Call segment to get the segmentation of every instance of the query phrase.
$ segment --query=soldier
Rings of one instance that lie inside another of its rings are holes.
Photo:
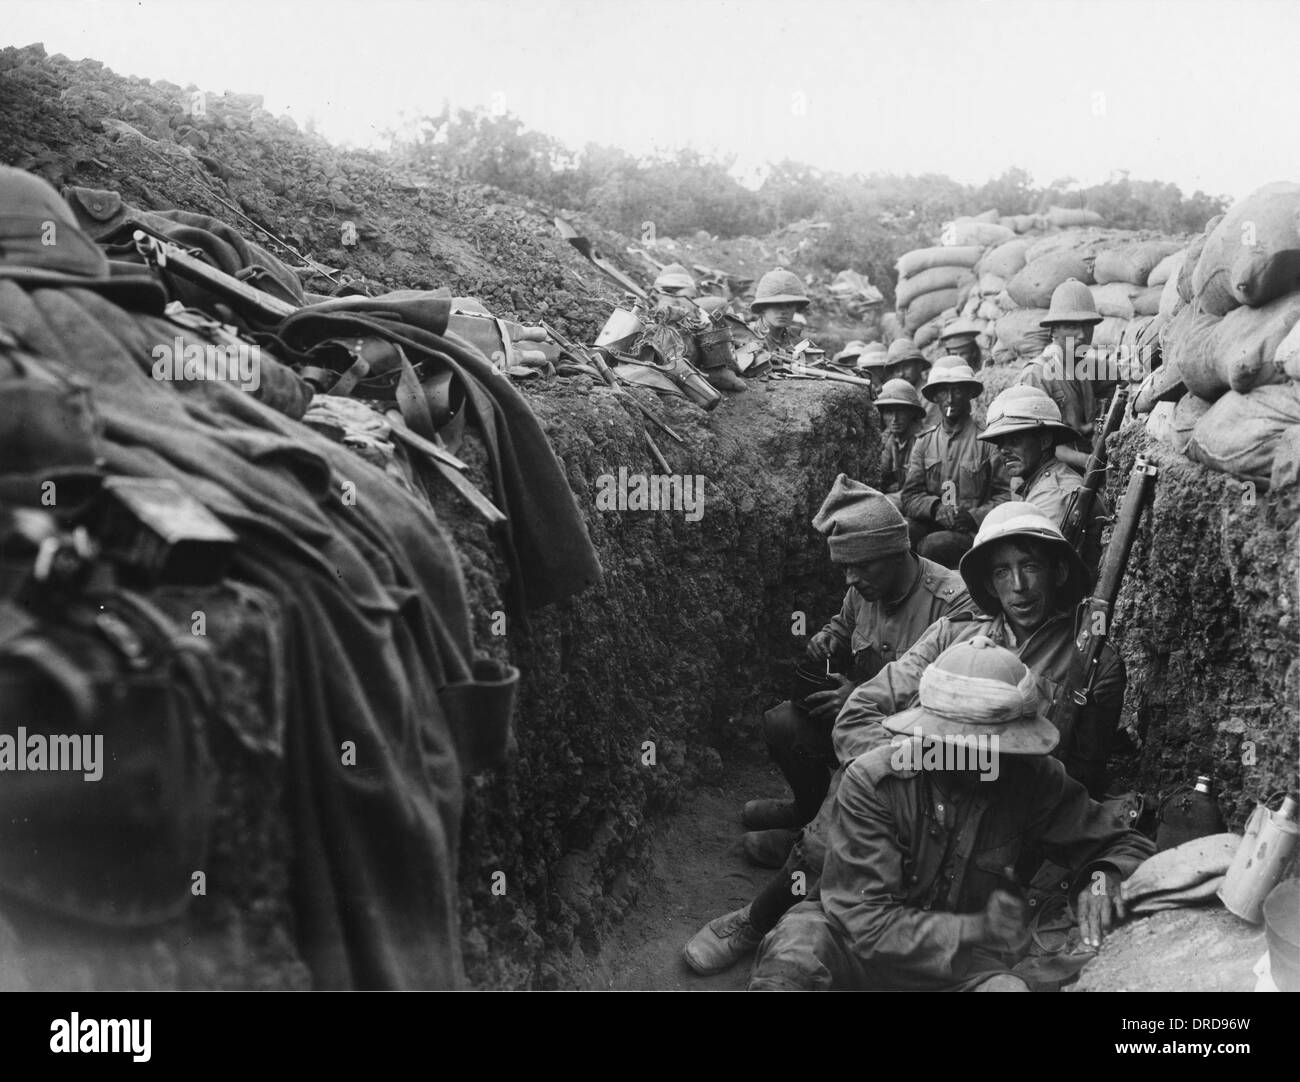
[[[902,492],[901,509],[909,521],[909,530],[919,553],[952,568],[971,544],[975,530],[993,507],[1011,498],[1008,482],[999,454],[994,449],[978,440],[978,429],[970,413],[972,400],[982,392],[982,385],[969,368],[959,365],[934,369],[921,394],[941,407],[942,423],[921,430],[914,443]]]
[[[1062,422],[1059,409],[1046,393],[1032,386],[1018,385],[1002,391],[989,406],[987,426],[978,438],[996,445],[1008,473],[1016,499],[1031,503],[1059,528],[1064,526],[1066,513],[1076,492],[1083,486],[1083,477],[1055,457],[1054,448],[1062,441],[1072,440],[1075,432]],[[1101,534],[1108,512],[1102,494],[1098,492],[1080,555],[1094,578],[1101,555]]]
[[[843,766],[891,739],[881,722],[914,704],[923,672],[946,648],[980,634],[1015,653],[1033,674],[1041,700],[1052,710],[1062,695],[1070,693],[1069,683],[1077,668],[1075,611],[1087,590],[1087,569],[1059,531],[1030,504],[1005,503],[989,512],[973,547],[961,560],[960,575],[984,615],[973,618],[966,614],[938,618],[907,653],[852,690],[831,731],[837,760]],[[790,908],[812,892],[824,862],[840,776],[836,773],[818,815],[801,830],[795,846],[779,872],[749,905],[711,921],[687,946],[687,960],[698,973],[720,972],[752,950]],[[1098,798],[1104,790],[1106,756],[1118,726],[1126,680],[1123,664],[1110,645],[1105,645],[1093,691],[1069,732],[1062,732],[1054,752],[1069,774]],[[791,889],[801,879],[802,893]]]
[[[905,480],[910,453],[925,416],[925,409],[915,388],[904,379],[893,379],[886,382],[875,402],[882,423],[881,489],[896,507],[900,506],[902,486]]]
[[[973,372],[978,372],[982,366],[982,353],[976,338],[981,328],[970,320],[958,319],[948,323],[939,336],[939,342],[949,356],[959,357]]]
[[[866,343],[859,340],[851,340],[832,358],[831,364],[838,366],[851,369],[857,367],[858,360],[866,348]]]
[[[1152,843],[1099,803],[1050,756],[1060,736],[1047,717],[1031,671],[1014,654],[981,635],[949,647],[927,667],[919,685],[919,705],[883,720],[883,729],[902,738],[861,755],[850,764],[837,793],[818,899],[796,905],[763,941],[750,983],[751,990],[847,989],[1029,991],[1028,983],[1014,971],[1030,943],[1029,909],[1014,880],[1014,867],[1027,850],[1044,853],[1065,870],[1083,945],[1098,948],[1114,920],[1125,918],[1119,884],[1155,851]]]
[[[1073,278],[1058,285],[1053,293],[1048,314],[1039,324],[1051,333],[1052,340],[1042,353],[1025,364],[1018,378],[1018,383],[1042,390],[1057,404],[1062,420],[1077,435],[1072,446],[1062,443],[1056,448],[1056,456],[1081,474],[1085,469],[1091,445],[1098,404],[1097,399],[1098,381],[1082,362],[1096,327],[1103,319],[1087,286]]]
[[[736,393],[748,390],[733,361],[701,349],[697,335],[710,330],[713,325],[711,313],[723,304],[720,299],[710,298],[710,304],[697,303],[698,289],[694,279],[683,264],[671,263],[662,268],[654,282],[653,312],[656,320],[673,328],[681,342],[683,356],[698,367],[711,385],[721,390]]]
[[[889,345],[888,360],[883,373],[885,380],[904,379],[919,392],[924,386],[931,368],[931,363],[915,345],[911,338],[904,337],[896,339]],[[925,410],[925,427],[940,424],[941,414],[938,407],[932,402],[923,403]]]
[[[888,363],[887,352],[883,344],[876,342],[868,344],[866,349],[859,359],[858,366],[872,382],[872,387],[871,391],[873,399],[878,397],[882,390],[885,379],[884,372]]]
[[[810,301],[798,276],[782,268],[777,268],[762,276],[756,288],[754,301],[750,307],[754,318],[749,324],[750,329],[759,336],[767,350],[788,354],[804,337],[803,329],[796,324],[795,316],[809,306]]]
[[[808,642],[807,655],[816,662],[832,661],[850,674],[836,676],[839,687],[806,696],[803,713],[787,701],[764,715],[764,732],[769,751],[790,785],[795,800],[754,800],[747,803],[741,818],[751,833],[746,835],[746,850],[757,863],[780,867],[794,836],[784,838],[785,846],[772,863],[764,855],[782,839],[757,836],[800,827],[814,816],[824,799],[829,776],[835,765],[830,743],[830,728],[853,688],[910,647],[939,615],[974,608],[959,574],[910,553],[905,520],[880,492],[840,474],[811,524],[827,538],[832,562],[843,568],[848,588],[839,613]]]

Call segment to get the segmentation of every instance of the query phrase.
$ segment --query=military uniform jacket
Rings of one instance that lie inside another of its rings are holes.
[[[1033,474],[1023,480],[1021,488],[1016,498],[1033,504],[1056,525],[1063,526],[1066,512],[1073,496],[1083,485],[1083,476],[1055,457],[1047,459]],[[1103,493],[1099,491],[1094,500],[1090,518],[1084,530],[1080,553],[1091,575],[1095,577],[1103,549],[1101,537],[1110,512]]]
[[[1003,868],[1014,867],[1023,849],[1031,848],[1073,872],[1072,897],[1090,882],[1093,870],[1110,870],[1124,879],[1155,851],[1152,843],[1098,803],[1051,757],[1001,757],[999,777],[947,796],[936,786],[934,772],[895,768],[892,749],[884,745],[857,758],[848,767],[838,791],[820,886],[821,906],[872,974],[874,987],[933,990],[971,986],[1014,965],[1018,958],[989,946],[959,945],[960,915],[981,912],[994,889],[1005,884]]]
[[[917,436],[912,449],[902,493],[902,513],[924,523],[937,524],[936,516],[948,481],[955,486],[954,496],[958,507],[969,512],[978,525],[993,507],[1011,499],[1008,479],[1000,455],[992,445],[978,440],[979,429],[969,416],[956,431],[948,434],[943,425],[923,429]]]
[[[910,590],[893,605],[866,601],[852,587],[847,591],[840,612],[829,621],[823,630],[833,636],[841,647],[850,651],[853,658],[853,678],[858,681],[869,679],[885,665],[906,653],[930,626],[942,616],[975,611],[975,605],[959,574],[923,557],[916,557],[916,573]]]
[[[1017,383],[1043,390],[1060,408],[1062,421],[1078,434],[1077,448],[1090,452],[1097,409],[1097,405],[1093,382],[1089,379],[1072,379],[1052,378],[1054,370],[1063,372],[1060,348],[1053,344],[1047,347],[1040,356],[1028,361],[1020,372]]]
[[[764,347],[769,350],[785,353],[790,353],[797,344],[805,338],[804,329],[795,324],[785,328],[769,328],[761,318],[755,318],[747,324],[750,330],[761,339]]]
[[[1002,614],[968,619],[944,617],[931,626],[906,654],[854,689],[837,717],[832,736],[837,759],[846,764],[875,747],[888,744],[894,735],[879,722],[912,706],[917,698],[921,674],[946,648],[980,634],[1015,653],[1035,675],[1041,705],[1050,716],[1058,700],[1068,692],[1068,681],[1079,672],[1075,622],[1072,614],[1060,613],[1047,619],[1035,632],[1017,644]],[[1099,797],[1104,786],[1106,755],[1118,726],[1127,676],[1119,656],[1108,644],[1103,648],[1096,684],[1087,704],[1079,710],[1072,730],[1061,732],[1059,745],[1053,754],[1062,761],[1068,773]]]
[[[880,492],[889,493],[901,491],[905,481],[910,454],[922,425],[920,419],[909,428],[905,437],[901,441],[886,432],[882,438]]]

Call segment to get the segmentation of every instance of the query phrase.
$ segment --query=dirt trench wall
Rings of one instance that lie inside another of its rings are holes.
[[[1193,463],[1151,438],[1136,424],[1119,436],[1110,496],[1117,506],[1136,454],[1143,454],[1159,468],[1153,504],[1142,523],[1116,613],[1117,633],[1129,676],[1126,712],[1145,740],[1136,760],[1135,781],[1145,792],[1166,794],[1203,773],[1212,775],[1228,827],[1239,831],[1256,800],[1296,786],[1300,724],[1300,632],[1297,585],[1300,562],[1300,528],[1288,503]]]
[[[603,511],[595,506],[602,476],[656,472],[641,441],[638,425],[604,388],[539,393],[529,397],[567,471],[605,570],[604,586],[532,615],[530,628],[493,635],[492,614],[501,610],[496,563],[476,524],[456,517],[451,525],[466,559],[479,637],[485,650],[510,659],[524,671],[515,715],[519,749],[508,768],[471,780],[460,878],[466,961],[471,980],[481,986],[557,986],[636,898],[651,813],[672,807],[691,786],[719,777],[724,757],[743,742],[758,743],[758,718],[780,686],[773,663],[793,657],[802,641],[792,636],[796,613],[805,613],[810,634],[839,606],[844,587],[809,522],[838,471],[874,481],[880,448],[874,412],[857,389],[785,382],[769,393],[757,385],[708,416],[683,403],[656,403],[689,446],[654,436],[676,473],[705,478],[702,512],[694,522],[678,511]]]

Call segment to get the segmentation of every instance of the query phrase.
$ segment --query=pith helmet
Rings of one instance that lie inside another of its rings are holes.
[[[892,407],[911,408],[921,415],[925,414],[925,408],[915,387],[907,381],[902,379],[890,379],[883,385],[880,396],[876,399],[875,404],[878,410]]]
[[[654,288],[661,292],[668,292],[693,296],[696,291],[696,284],[690,272],[680,263],[671,263],[661,269],[654,282]]]
[[[46,180],[16,168],[0,166],[0,276],[33,286],[72,286],[95,290],[116,303],[160,314],[167,300],[163,286],[141,265],[109,261],[103,251],[81,230],[71,209]]]
[[[833,362],[850,362],[862,355],[866,348],[865,342],[855,340],[847,343],[833,358]]]
[[[1041,389],[1029,386],[1019,385],[1003,390],[989,406],[985,430],[977,437],[984,441],[993,441],[1002,436],[1022,431],[1041,430],[1052,432],[1058,440],[1072,440],[1075,436],[1073,430],[1062,422],[1060,410],[1056,403]]]
[[[997,743],[987,745],[998,754],[1047,756],[1059,744],[1059,732],[1042,711],[1034,673],[1010,651],[993,643],[987,636],[979,635],[949,647],[922,673],[919,683],[919,705],[884,720],[884,726],[895,733],[918,734],[922,740],[971,746],[971,737],[997,738]]]
[[[1000,603],[987,586],[989,554],[992,547],[998,542],[1009,539],[1035,540],[1046,545],[1067,563],[1068,575],[1055,600],[1058,609],[1073,609],[1083,597],[1088,587],[1088,572],[1080,556],[1065,539],[1059,528],[1034,505],[1026,502],[1008,502],[999,505],[989,512],[982,522],[971,547],[960,560],[959,571],[973,598],[985,612],[994,613],[1000,612]]]
[[[811,303],[805,292],[803,283],[796,274],[782,268],[777,268],[763,275],[756,288],[754,301],[750,309],[756,312],[766,305],[789,303],[794,303],[801,307],[806,307]]]
[[[910,337],[901,337],[893,341],[888,348],[888,362],[891,366],[909,360],[918,360],[928,364],[930,363],[920,351]]]
[[[1058,285],[1053,292],[1047,316],[1040,321],[1040,326],[1048,327],[1057,323],[1095,324],[1102,322],[1103,318],[1097,310],[1091,290],[1076,278],[1070,278]]]
[[[949,366],[932,368],[926,383],[920,392],[927,400],[935,401],[937,393],[943,387],[965,386],[976,396],[982,392],[984,386],[967,364],[958,364]]]
[[[973,342],[983,328],[970,320],[964,319],[957,319],[948,323],[938,337],[940,342],[948,343],[954,345],[961,343],[957,340]]]
[[[858,360],[858,367],[864,369],[874,369],[883,370],[889,365],[888,353],[882,343],[874,342],[868,344],[865,350]]]

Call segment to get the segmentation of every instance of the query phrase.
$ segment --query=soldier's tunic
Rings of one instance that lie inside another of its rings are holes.
[[[899,439],[888,433],[884,434],[882,439],[880,491],[886,494],[900,494],[896,502],[901,502],[901,490],[905,481],[911,452],[918,434],[924,425],[919,417],[907,430],[903,438]]]
[[[1060,410],[1062,421],[1079,435],[1074,447],[1085,453],[1090,452],[1097,409],[1097,403],[1093,381],[1089,379],[1061,378],[1065,373],[1061,350],[1053,342],[1039,356],[1028,361],[1021,370],[1017,380],[1018,385],[1031,386],[1043,391],[1055,402]]]
[[[977,610],[963,579],[958,573],[923,557],[917,557],[912,584],[904,595],[891,603],[867,601],[852,587],[846,592],[841,609],[823,628],[853,659],[852,677],[860,682],[875,676],[883,667],[906,653],[934,622],[943,616]]]
[[[1049,457],[1030,476],[1012,481],[1013,487],[1020,486],[1015,498],[1032,504],[1058,526],[1063,526],[1065,515],[1073,496],[1083,485],[1083,477],[1064,463],[1054,457]],[[1089,521],[1084,533],[1080,554],[1094,579],[1102,551],[1101,536],[1109,511],[1103,493],[1097,492]]]
[[[1004,885],[1003,869],[1014,866],[1029,846],[1068,870],[1070,896],[1076,896],[1097,870],[1113,872],[1123,880],[1154,852],[1154,845],[1097,802],[1053,758],[1002,756],[999,777],[946,796],[931,772],[898,769],[889,746],[881,746],[851,762],[837,793],[818,900],[803,902],[788,913],[760,945],[750,989],[866,989],[943,990],[970,989],[1011,970],[1023,953],[960,942],[961,916],[983,911],[993,890]]]
[[[1076,628],[1073,614],[1058,612],[1022,641],[1018,641],[1003,614],[971,620],[944,618],[934,623],[906,654],[853,691],[836,721],[832,737],[839,763],[845,764],[893,737],[879,722],[911,706],[918,695],[921,674],[946,648],[980,634],[1015,653],[1034,674],[1040,701],[1049,714],[1068,689],[1068,683],[1077,673],[1079,661],[1075,646]],[[1054,755],[1064,763],[1066,770],[1099,797],[1104,789],[1106,756],[1118,726],[1126,682],[1125,668],[1117,653],[1107,644],[1103,649],[1093,693],[1078,713],[1074,726],[1063,730]]]
[[[949,433],[942,424],[921,430],[914,443],[902,492],[902,511],[908,517],[933,526],[938,526],[936,518],[947,484],[951,484],[957,508],[969,512],[978,525],[995,506],[1010,499],[1010,489],[1004,466],[996,448],[977,439],[980,430],[973,419],[968,416],[955,431]]]

